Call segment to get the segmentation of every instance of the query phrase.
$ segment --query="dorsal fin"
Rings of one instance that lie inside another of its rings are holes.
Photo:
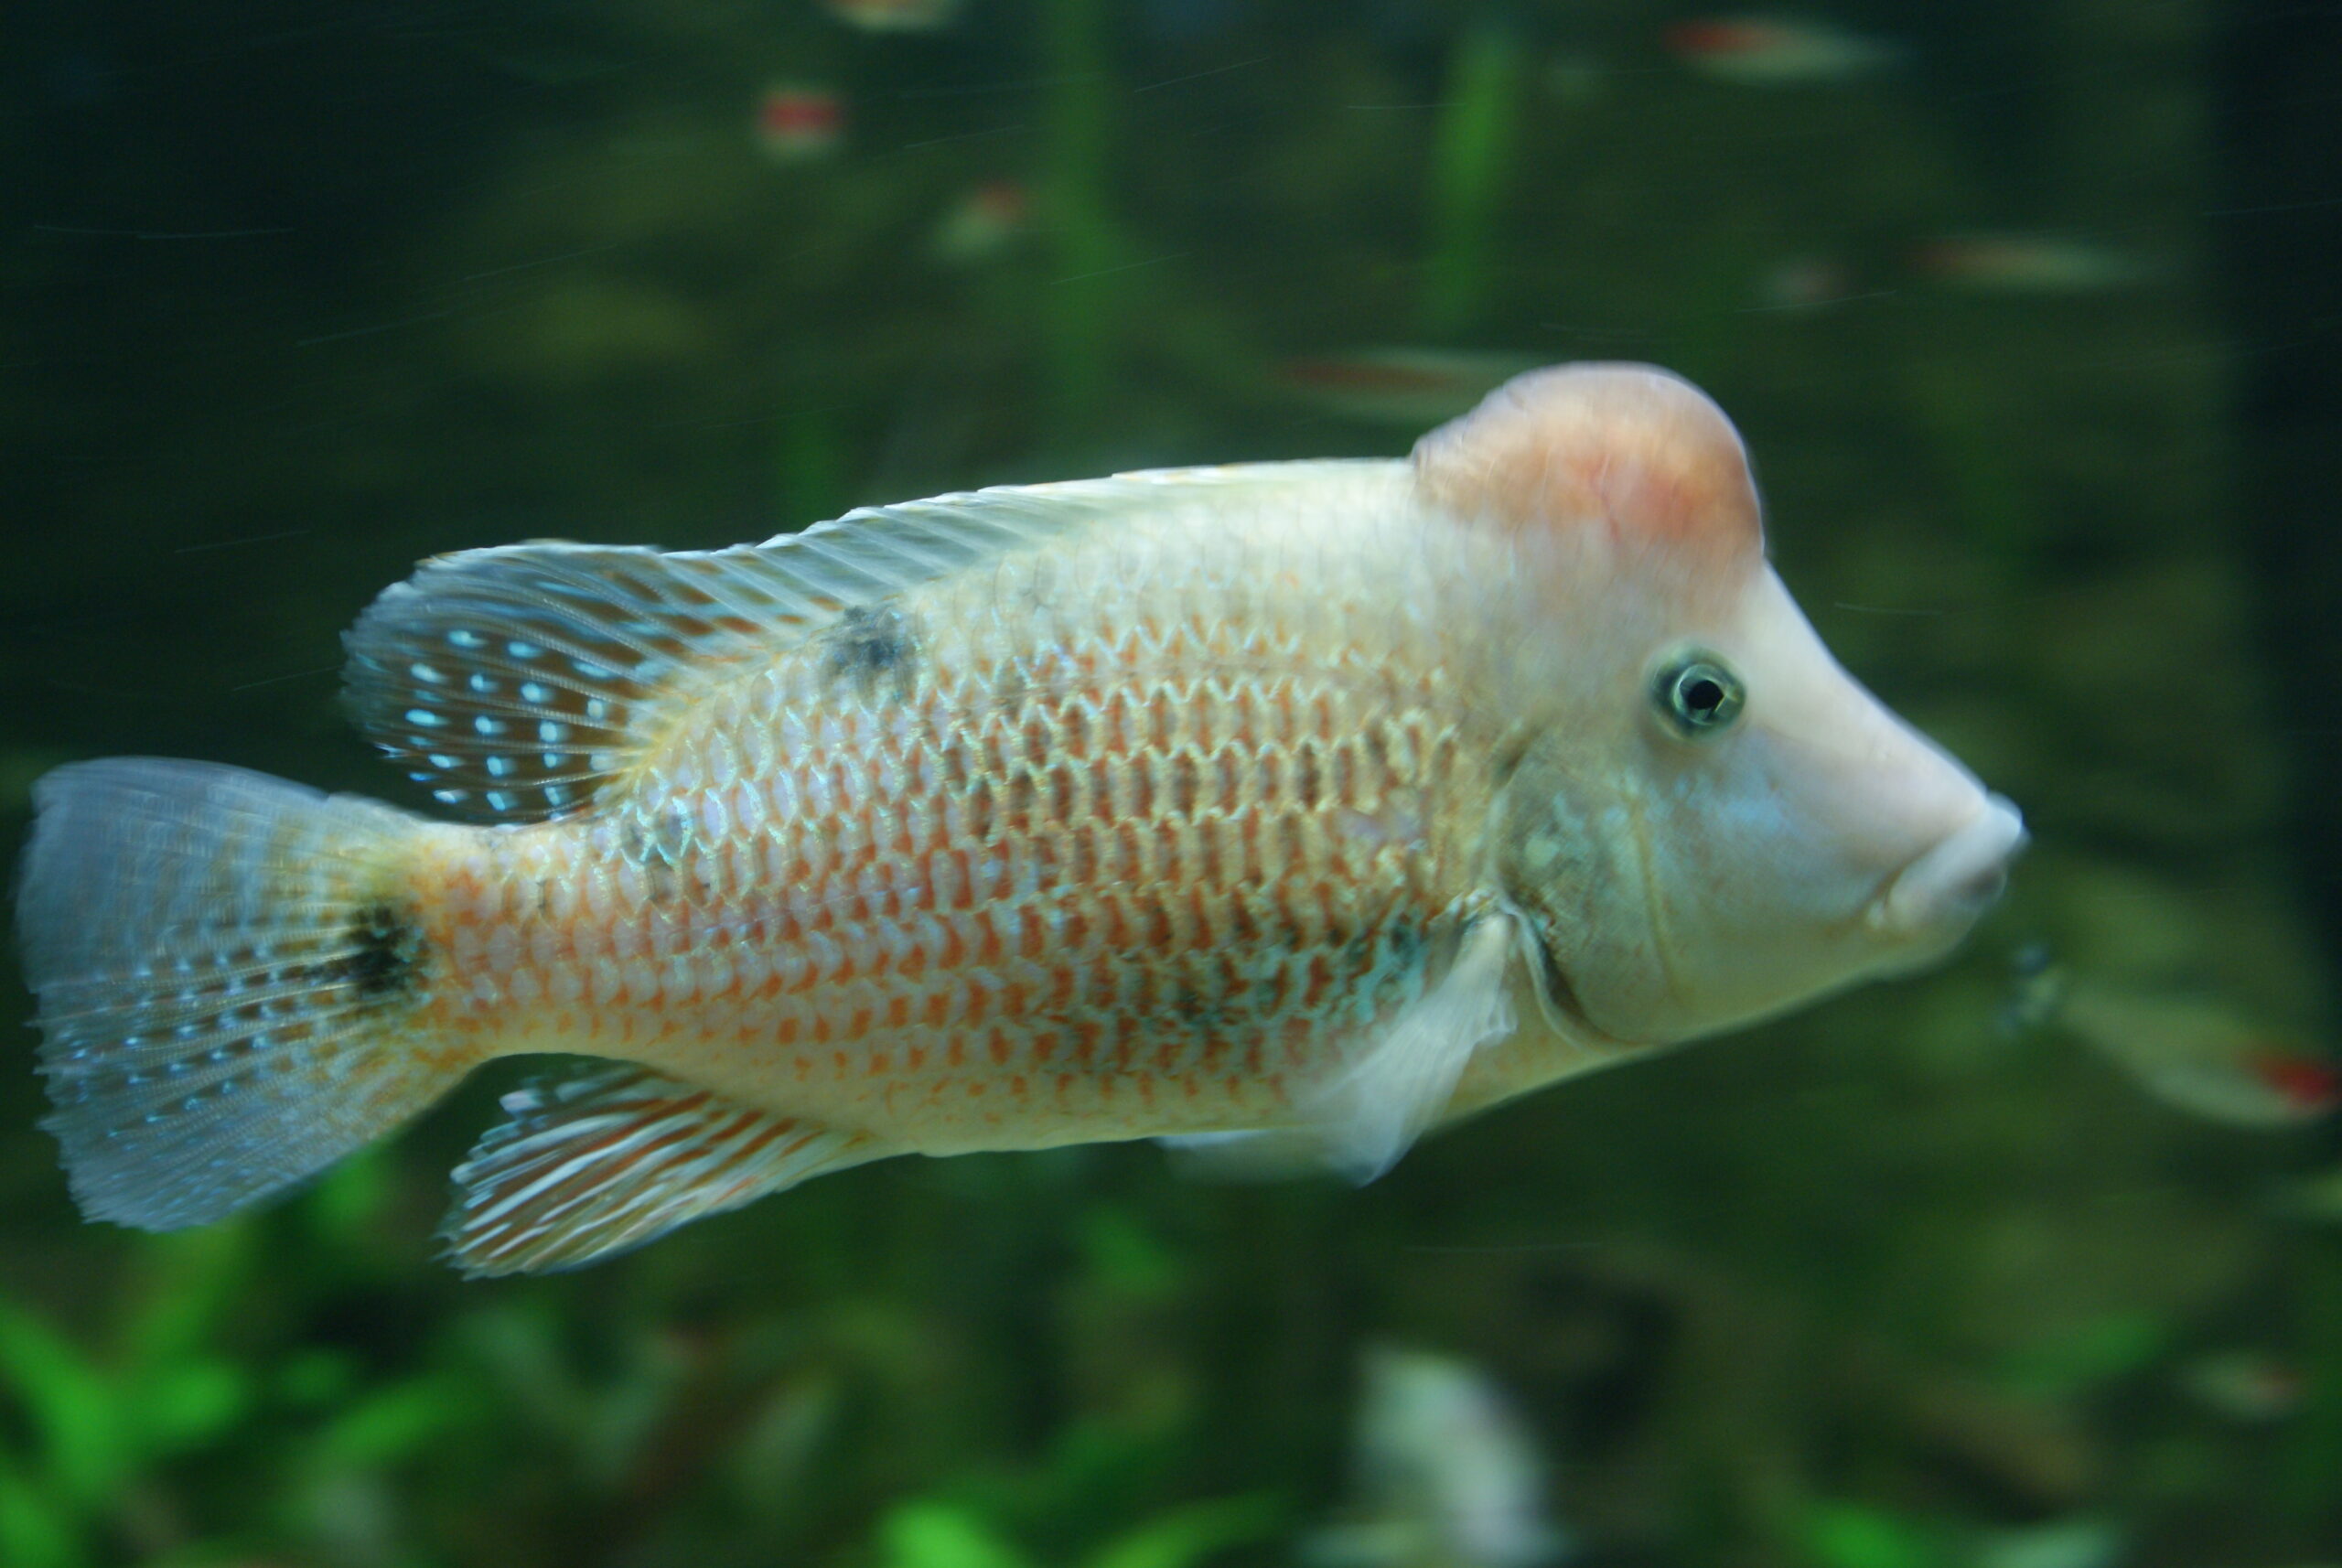
[[[1762,551],[1761,520],[1754,480],[1739,435],[1720,408],[1700,390],[1671,372],[1646,365],[1590,363],[1559,366],[1518,376],[1490,394],[1477,408],[1422,437],[1413,454],[1417,487],[1423,499],[1458,514],[1493,518],[1521,529],[1601,522],[1637,547],[1654,545],[1699,559],[1758,559]]]
[[[638,743],[638,709],[683,664],[746,649],[748,637],[803,623],[807,612],[778,596],[749,549],[685,556],[637,548],[536,543],[463,553],[429,561],[411,579],[382,593],[348,634],[347,700],[360,727],[446,804],[471,816],[513,821],[560,815],[583,806],[601,779],[620,769]]]
[[[1311,466],[1268,465],[1220,469],[1166,470],[1060,484],[999,488],[857,511],[760,544],[698,553],[546,542],[443,555],[382,594],[346,636],[348,702],[361,729],[446,805],[477,819],[519,822],[581,810],[604,779],[624,771],[650,732],[642,716],[681,671],[772,651],[866,604],[1001,553],[1032,546],[1098,519],[1160,505],[1190,487],[1220,484]]]

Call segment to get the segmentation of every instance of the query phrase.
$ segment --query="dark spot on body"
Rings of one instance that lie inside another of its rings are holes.
[[[425,940],[411,906],[390,900],[382,900],[360,908],[344,934],[347,950],[323,963],[321,979],[352,987],[362,1003],[378,1004],[411,995],[417,990]]]
[[[1378,925],[1353,931],[1340,945],[1341,961],[1345,972],[1360,979],[1380,980],[1406,975],[1423,961],[1427,943],[1425,931],[1419,921],[1404,916],[1392,916]]]
[[[1002,667],[995,677],[994,693],[995,705],[1006,722],[1013,725],[1022,724],[1029,685],[1021,664],[1011,662]]]
[[[644,872],[647,891],[653,899],[671,898],[679,889],[682,874],[695,844],[694,822],[688,809],[679,801],[670,801],[654,808],[628,810],[619,816],[618,831],[620,854]]]
[[[993,839],[995,824],[995,806],[992,786],[987,779],[980,777],[968,788],[966,794],[971,833],[978,843],[988,843]]]
[[[1305,740],[1295,749],[1294,762],[1294,796],[1304,811],[1316,810],[1323,792],[1318,746],[1313,741]]]
[[[851,684],[866,699],[885,693],[899,699],[910,693],[919,658],[917,630],[910,618],[890,605],[849,607],[826,639],[826,671],[833,679]]]
[[[1216,1036],[1228,1023],[1225,1001],[1212,991],[1181,978],[1173,982],[1166,995],[1167,1011],[1179,1026],[1203,1036]]]
[[[1200,789],[1199,769],[1193,753],[1184,750],[1173,755],[1169,762],[1169,814],[1176,818],[1192,818],[1197,812]]]

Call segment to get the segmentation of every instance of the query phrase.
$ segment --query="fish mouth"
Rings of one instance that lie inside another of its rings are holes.
[[[2004,887],[2008,865],[2027,841],[2020,812],[2004,796],[1986,795],[1981,811],[1903,868],[1867,910],[1866,924],[1881,934],[1907,940],[1935,939],[1943,946],[1959,938],[1998,898]]]

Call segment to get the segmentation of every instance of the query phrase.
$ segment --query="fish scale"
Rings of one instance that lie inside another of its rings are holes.
[[[535,1028],[573,1052],[623,1054],[742,1098],[834,1118],[919,1147],[991,1142],[1042,1116],[1053,1142],[1131,1134],[1134,1113],[1170,1119],[1145,1131],[1213,1128],[1288,1104],[1290,1079],[1420,993],[1424,947],[1453,937],[1467,886],[1469,844],[1432,843],[1428,801],[1456,783],[1459,743],[1434,676],[1332,679],[1339,656],[1295,673],[1302,639],[1289,628],[1234,642],[1193,605],[1172,625],[1144,615],[1089,639],[1032,650],[960,645],[926,652],[920,679],[841,685],[833,650],[811,645],[709,694],[652,758],[613,822],[520,829],[469,847],[446,904],[455,1028],[496,1040]],[[1272,666],[1257,677],[1230,672],[1241,661]],[[918,616],[951,624],[955,606]]]

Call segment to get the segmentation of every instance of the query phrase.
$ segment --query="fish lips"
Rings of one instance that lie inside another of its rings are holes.
[[[2003,893],[2010,864],[2028,842],[2020,811],[2005,797],[1987,795],[1978,813],[1901,869],[1866,910],[1864,921],[1872,931],[1914,950],[1896,968],[1927,963],[1952,947]]]

